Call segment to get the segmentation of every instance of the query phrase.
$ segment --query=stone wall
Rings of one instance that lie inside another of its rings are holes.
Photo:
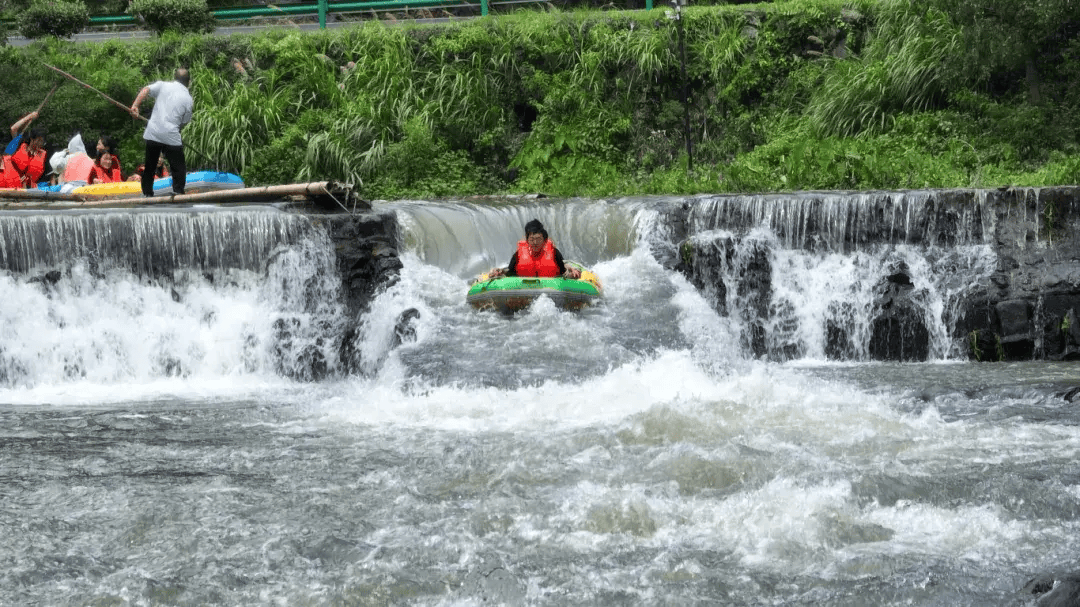
[[[1074,321],[1080,309],[1080,187],[1056,187],[1036,189],[1021,188],[984,191],[985,203],[993,212],[994,225],[990,240],[998,259],[997,269],[983,290],[967,302],[966,311],[955,330],[955,335],[968,336],[970,357],[980,360],[1050,360],[1071,359],[1080,356],[1080,329]],[[973,199],[981,193],[972,191]]]
[[[718,313],[728,314],[721,298],[707,296],[735,289],[746,290],[745,282],[768,284],[757,277],[770,275],[767,256],[755,256],[755,264],[741,270],[738,285],[725,285],[715,270],[732,248],[719,241],[704,244],[693,239],[695,204],[706,208],[712,222],[697,229],[744,231],[752,226],[771,223],[780,240],[796,248],[820,247],[828,237],[827,249],[845,251],[883,243],[951,247],[961,244],[989,245],[997,257],[997,267],[987,281],[963,299],[951,329],[953,339],[962,340],[967,354],[973,361],[1080,359],[1080,187],[1066,186],[1049,188],[1020,188],[859,193],[809,193],[703,197],[669,210],[667,220],[677,241],[660,260],[668,266],[681,271],[717,306]],[[928,333],[917,303],[910,298],[913,285],[907,267],[896,267],[876,288],[877,296],[868,351],[872,360],[917,361],[929,358]],[[764,356],[757,328],[768,324],[766,305],[750,310],[759,317],[743,319],[749,328],[743,344],[753,356]],[[838,211],[849,219],[827,229],[820,218]],[[907,218],[907,232],[897,231],[897,216]],[[786,224],[776,222],[776,216],[799,216]],[[845,358],[838,349],[829,349],[829,357]],[[769,297],[763,290],[758,299]]]

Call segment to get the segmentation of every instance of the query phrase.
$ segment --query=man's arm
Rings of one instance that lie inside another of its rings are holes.
[[[560,251],[555,247],[554,255],[556,264],[560,275],[564,274],[566,270],[564,259]]]
[[[575,279],[579,279],[581,275],[577,269],[572,267],[568,268],[560,251],[556,247],[555,252],[555,260],[560,276]]]
[[[37,111],[33,111],[18,120],[18,121],[10,126],[10,131],[13,138],[19,134],[27,124],[40,116]]]
[[[135,118],[140,118],[139,107],[148,95],[150,91],[149,86],[145,86],[139,91],[128,112]]]

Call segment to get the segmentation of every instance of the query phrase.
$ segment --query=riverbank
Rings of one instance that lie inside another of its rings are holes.
[[[58,65],[125,103],[149,80],[167,76],[178,63],[193,66],[197,116],[184,136],[207,156],[194,162],[236,172],[253,185],[329,179],[356,184],[365,199],[433,198],[481,194],[542,192],[554,195],[599,197],[642,194],[1058,185],[1077,182],[1080,157],[1076,141],[1080,93],[1072,88],[1074,39],[1068,37],[1068,19],[1032,34],[1028,47],[1003,49],[982,58],[967,47],[993,38],[990,25],[900,2],[816,2],[687,8],[677,22],[669,10],[527,13],[456,23],[388,28],[374,22],[327,32],[279,31],[255,35],[168,37],[141,42],[73,46],[70,42],[41,43],[0,53],[0,83],[15,93],[0,103],[0,117],[12,121],[39,103],[53,83],[47,78],[30,78],[42,63]],[[84,90],[62,86],[40,119],[58,142],[74,129],[102,130],[119,136],[123,161],[141,155],[140,129],[126,115]]]

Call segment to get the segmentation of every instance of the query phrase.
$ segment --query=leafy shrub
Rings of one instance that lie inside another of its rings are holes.
[[[56,1],[46,0],[32,3],[29,8],[20,15],[18,28],[21,34],[29,39],[51,36],[58,38],[69,38],[83,29],[89,24],[89,14],[85,3],[78,1]]]
[[[206,0],[132,0],[128,8],[128,12],[140,18],[149,29],[160,35],[169,30],[175,31],[179,33],[201,33],[213,31],[215,20],[207,5]]]

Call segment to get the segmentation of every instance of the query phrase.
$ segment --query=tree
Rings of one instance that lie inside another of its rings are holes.
[[[964,55],[953,63],[953,77],[983,85],[997,76],[1022,73],[1027,85],[1030,102],[1040,103],[1040,74],[1045,71],[1044,63],[1060,56],[1060,51],[1080,27],[1080,0],[922,0],[921,4],[943,11],[962,29]]]

